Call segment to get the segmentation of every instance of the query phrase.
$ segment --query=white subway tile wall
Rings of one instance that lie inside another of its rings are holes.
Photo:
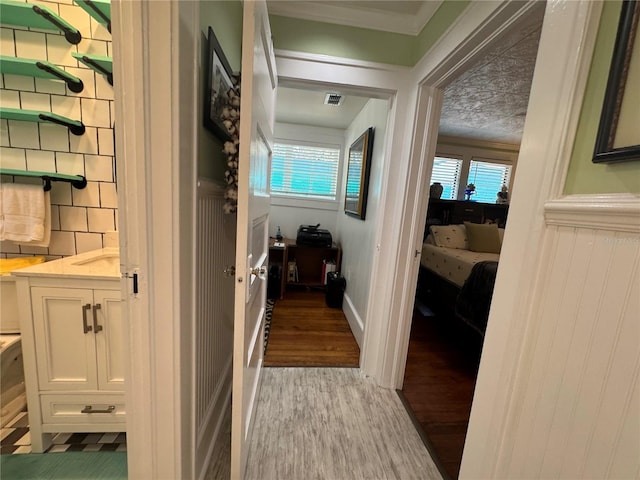
[[[0,74],[0,107],[48,111],[81,121],[85,124],[86,132],[81,136],[71,135],[66,127],[53,124],[40,124],[9,120],[0,120],[0,165],[4,168],[69,174],[86,176],[88,184],[84,190],[77,190],[67,183],[53,182],[51,193],[51,217],[52,233],[49,247],[20,246],[9,242],[0,242],[0,257],[12,257],[26,255],[43,255],[49,258],[72,255],[100,248],[118,246],[117,221],[117,197],[114,172],[113,107],[113,88],[104,77],[73,58],[72,52],[105,55],[111,55],[111,35],[71,0],[45,1],[26,0],[30,3],[44,4],[80,30],[83,38],[78,45],[70,45],[61,33],[46,30],[2,25],[0,29],[0,55],[40,60],[47,60],[81,79],[84,85],[82,93],[72,93],[62,81]],[[1,182],[34,183],[33,178],[2,176]]]

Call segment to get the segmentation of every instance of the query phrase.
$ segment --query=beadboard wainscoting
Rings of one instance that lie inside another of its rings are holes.
[[[222,276],[225,265],[233,262],[235,218],[223,214],[224,198],[224,189],[201,178],[198,182],[196,249],[196,310],[193,344],[193,366],[195,389],[193,400],[195,445],[196,449],[194,471],[194,478],[204,478],[213,454],[221,448],[224,415],[230,406],[233,333],[233,296],[234,284],[232,279]]]
[[[640,398],[639,394],[640,356],[640,200],[635,195],[592,195],[568,197],[545,204],[546,233],[542,258],[549,258],[540,271],[535,294],[535,309],[530,318],[525,345],[521,355],[522,374],[517,380],[496,478],[635,478],[640,468]]]
[[[46,111],[81,121],[87,129],[81,136],[71,135],[66,127],[50,123],[33,123],[4,119],[0,120],[0,164],[2,168],[86,176],[88,183],[85,189],[77,190],[68,183],[52,182],[51,195],[52,233],[49,247],[19,246],[11,242],[1,242],[0,256],[44,255],[52,259],[106,247],[118,246],[117,232],[118,224],[113,132],[114,114],[113,106],[114,90],[105,77],[76,60],[71,53],[112,56],[112,38],[110,33],[78,6],[68,0],[34,2],[46,6],[78,29],[83,38],[77,46],[68,43],[61,32],[4,26],[0,30],[0,55],[47,61],[82,80],[84,87],[80,93],[74,93],[61,81],[5,74],[0,75],[0,104],[5,108]],[[40,179],[2,175],[2,182],[39,183]]]

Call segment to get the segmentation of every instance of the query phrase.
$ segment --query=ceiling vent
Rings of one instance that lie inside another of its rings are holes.
[[[324,104],[327,105],[340,106],[343,102],[344,98],[341,94],[335,93],[327,93],[325,96]]]

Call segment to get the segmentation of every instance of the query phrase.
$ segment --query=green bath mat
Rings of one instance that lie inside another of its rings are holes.
[[[16,454],[0,456],[0,475],[3,480],[55,480],[59,479],[106,480],[127,480],[127,452],[60,452],[58,453],[36,454]]]

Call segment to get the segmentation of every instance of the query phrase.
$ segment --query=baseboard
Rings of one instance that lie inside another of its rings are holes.
[[[347,294],[345,294],[343,304],[343,311],[358,345],[362,350],[362,346],[364,337],[364,324],[361,318],[352,302]]]

